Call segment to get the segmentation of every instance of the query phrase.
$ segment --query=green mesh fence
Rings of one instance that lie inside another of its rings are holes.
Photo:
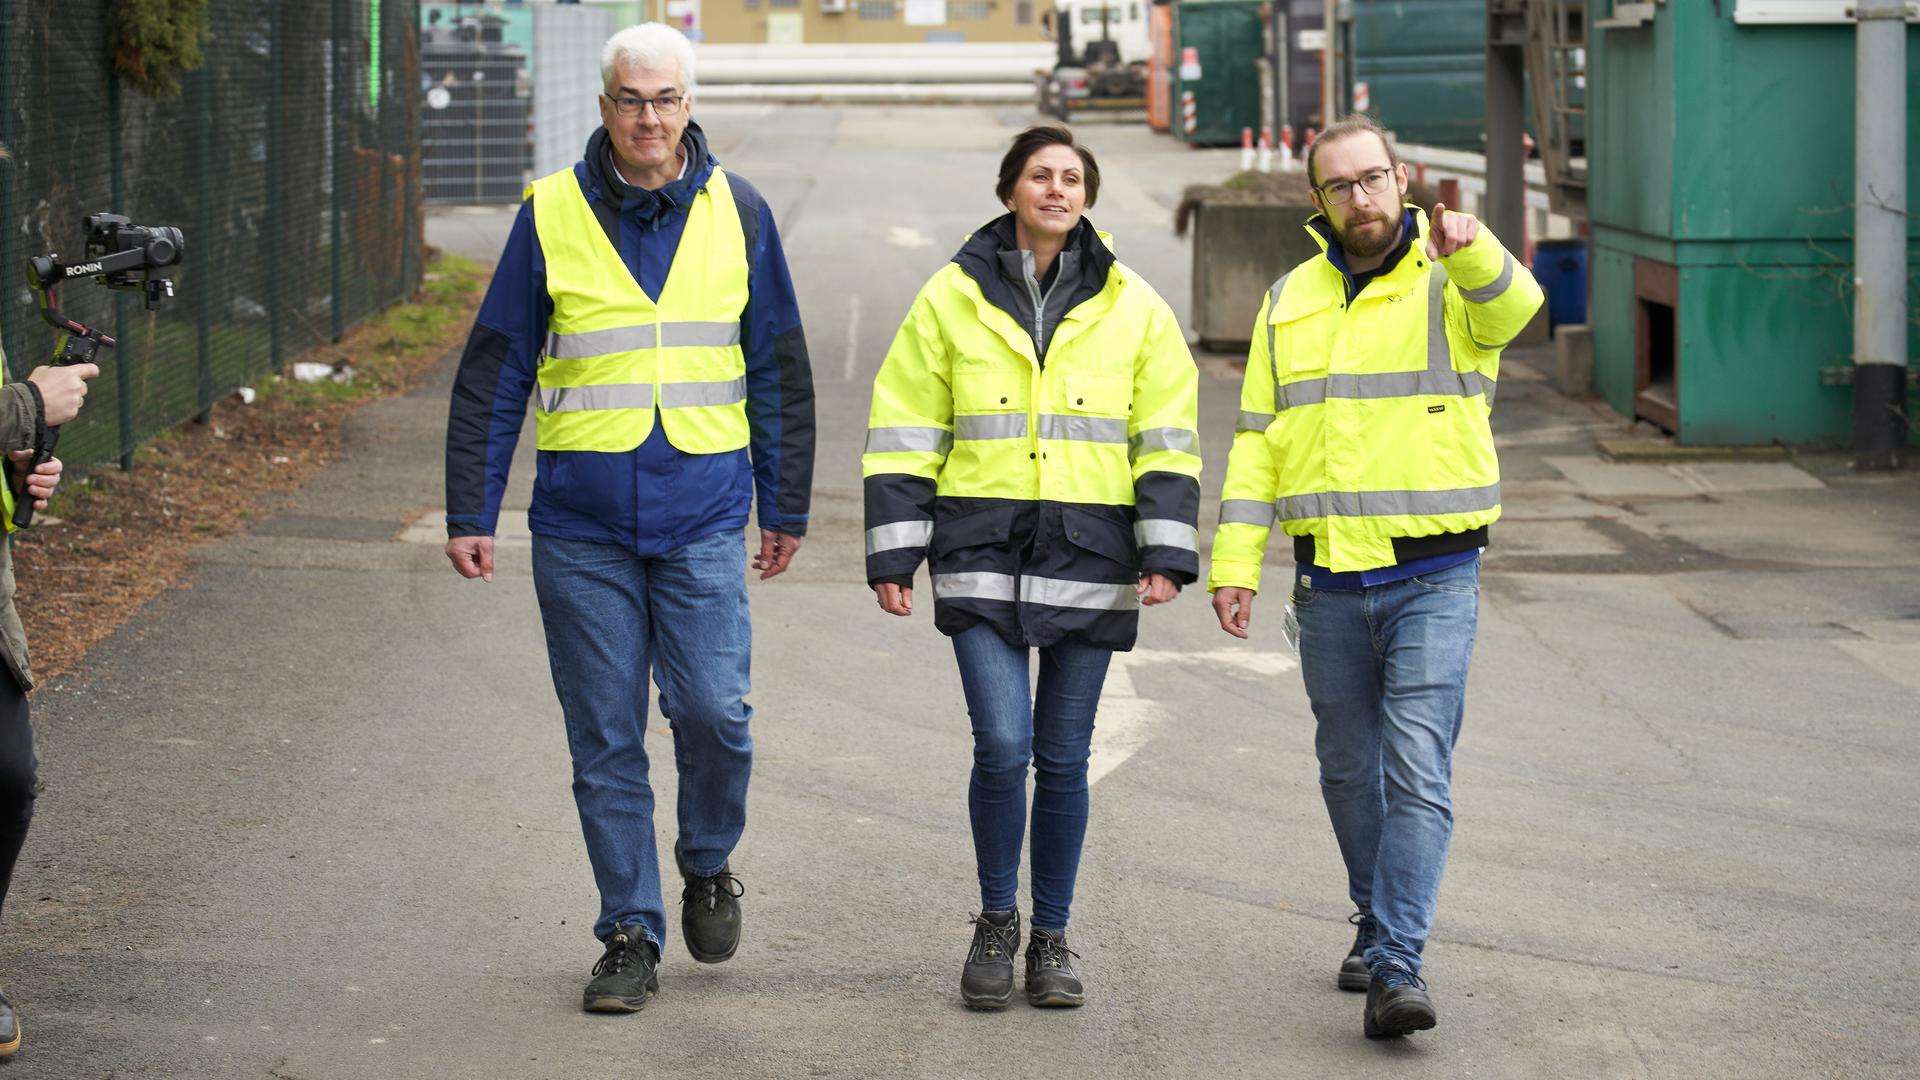
[[[0,0],[0,140],[10,156],[0,167],[0,335],[16,379],[52,354],[58,335],[41,320],[24,280],[24,259],[45,252],[82,253],[82,216],[102,209],[126,214],[137,224],[178,226],[186,235],[186,259],[175,276],[177,295],[157,312],[146,312],[138,295],[77,283],[62,288],[62,307],[74,317],[117,337],[80,417],[63,430],[59,454],[69,462],[130,461],[136,445],[343,331],[416,289],[421,274],[418,0],[209,0],[205,65],[185,77],[180,98],[154,101],[114,77],[107,50],[107,0]]]

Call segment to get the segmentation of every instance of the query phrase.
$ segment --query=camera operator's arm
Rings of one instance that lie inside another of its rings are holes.
[[[546,332],[552,303],[546,288],[544,259],[534,230],[531,199],[521,207],[463,353],[453,389],[446,439],[447,555],[462,577],[492,580],[493,535],[535,376],[537,355]]]

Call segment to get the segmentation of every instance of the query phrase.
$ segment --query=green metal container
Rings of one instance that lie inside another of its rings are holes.
[[[1404,142],[1482,152],[1485,110],[1485,38],[1487,14],[1484,0],[1357,0],[1352,6],[1351,36],[1353,56],[1350,68],[1354,82],[1368,84],[1370,112]]]
[[[1173,132],[1195,146],[1238,145],[1244,128],[1259,130],[1261,120],[1260,83],[1256,63],[1264,54],[1265,34],[1260,12],[1264,4],[1255,0],[1180,0],[1176,7]],[[1191,93],[1192,121],[1188,123],[1186,107]]]
[[[1850,25],[1738,25],[1732,20],[1736,5],[1662,4],[1649,24],[1634,28],[1593,28],[1589,34],[1591,305],[1595,388],[1621,413],[1655,420],[1689,444],[1842,444],[1851,436],[1851,293],[1855,36]],[[1909,64],[1907,172],[1920,172],[1920,64]],[[1909,218],[1909,249],[1919,255],[1920,221]],[[1920,30],[1909,27],[1909,51],[1920,47]]]

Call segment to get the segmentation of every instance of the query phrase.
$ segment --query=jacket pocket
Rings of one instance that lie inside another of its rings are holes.
[[[1138,551],[1130,522],[1120,515],[1108,516],[1073,507],[1062,507],[1062,527],[1068,541],[1079,551],[1093,557],[1074,561],[1087,563],[1089,571],[1101,573],[1101,580],[1119,580],[1137,577],[1139,565]]]
[[[970,370],[962,368],[954,372],[953,390],[954,412],[958,414],[1025,412],[1027,407],[1028,377],[1011,372],[988,370]]]
[[[941,560],[968,549],[1007,544],[1013,518],[1009,511],[996,507],[977,510],[936,521],[929,547],[930,553],[935,560]]]
[[[1283,383],[1294,377],[1325,373],[1329,367],[1338,298],[1328,293],[1312,294],[1307,290],[1290,290],[1270,316],[1274,352],[1273,361],[1277,381]]]
[[[1130,415],[1131,384],[1124,378],[1107,375],[1069,374],[1064,377],[1065,408],[1070,412],[1111,417],[1124,417]]]

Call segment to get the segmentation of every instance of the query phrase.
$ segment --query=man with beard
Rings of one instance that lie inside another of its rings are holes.
[[[601,53],[600,127],[590,136],[582,161],[531,184],[462,357],[453,392],[446,447],[448,556],[462,577],[492,580],[495,528],[530,395],[536,417],[537,473],[527,518],[532,537],[532,574],[572,759],[573,791],[602,907],[593,930],[605,949],[582,995],[587,1012],[633,1013],[653,994],[666,930],[645,745],[650,671],[672,731],[679,783],[675,859],[682,882],[680,929],[694,960],[715,964],[732,958],[741,940],[741,885],[729,859],[744,830],[752,747],[747,703],[751,633],[745,583],[748,510],[756,508],[761,542],[752,564],[762,582],[786,570],[807,529],[814,439],[813,395],[808,357],[792,283],[768,203],[747,180],[721,168],[691,113],[695,83],[693,47],[678,30],[651,22],[616,33]]]
[[[1216,614],[1224,631],[1245,639],[1269,533],[1275,523],[1293,539],[1293,589],[1303,678],[1314,714],[1322,793],[1346,867],[1358,933],[1335,978],[1339,988],[1367,992],[1362,1031],[1373,1038],[1433,1028],[1437,1016],[1420,970],[1452,828],[1450,759],[1463,719],[1465,681],[1476,632],[1480,553],[1500,512],[1498,462],[1489,422],[1500,353],[1540,306],[1543,293],[1526,269],[1475,219],[1436,204],[1430,216],[1404,203],[1409,179],[1382,128],[1363,116],[1330,126],[1310,148],[1307,168],[1318,214],[1306,224],[1325,251],[1282,276],[1269,290],[1254,328],[1210,571]]]

